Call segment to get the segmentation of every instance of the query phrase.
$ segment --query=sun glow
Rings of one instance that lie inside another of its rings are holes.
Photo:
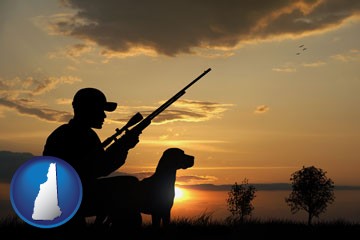
[[[176,202],[180,201],[184,201],[187,197],[186,190],[183,189],[177,186],[175,186],[175,196],[174,201]]]

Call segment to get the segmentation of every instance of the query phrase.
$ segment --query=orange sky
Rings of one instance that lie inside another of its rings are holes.
[[[360,36],[359,12],[360,8],[358,1],[321,0],[317,1],[191,1],[144,1],[140,4],[112,0],[106,4],[101,1],[44,1],[6,0],[0,2],[0,150],[40,155],[47,136],[58,126],[72,118],[71,99],[79,88],[90,86],[103,90],[109,100],[118,102],[119,108],[109,115],[103,129],[97,132],[103,140],[112,134],[137,112],[147,115],[209,67],[213,70],[188,90],[184,96],[156,118],[140,137],[141,142],[131,152],[126,164],[119,171],[137,174],[153,171],[162,153],[166,148],[176,146],[196,157],[194,168],[178,171],[179,182],[191,184],[202,183],[218,184],[240,182],[246,177],[252,183],[289,182],[290,174],[304,166],[314,165],[326,171],[336,184],[360,185],[360,110],[359,106],[360,98],[359,42]]]

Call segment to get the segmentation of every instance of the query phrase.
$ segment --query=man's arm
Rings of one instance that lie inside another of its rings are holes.
[[[119,168],[123,165],[124,165],[128,155],[129,150],[135,147],[139,141],[139,137],[138,135],[130,134],[125,134],[114,143],[108,147],[105,151],[105,157],[107,161],[109,164],[105,167],[104,172],[101,176],[105,176],[111,173]]]

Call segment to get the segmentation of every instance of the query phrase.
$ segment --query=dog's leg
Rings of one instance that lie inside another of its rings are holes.
[[[159,228],[161,223],[161,218],[160,216],[156,214],[152,214],[152,227],[157,228]]]
[[[107,216],[103,215],[97,215],[95,219],[95,223],[94,221],[95,225],[101,226],[100,225],[104,224],[106,219],[107,219]]]
[[[170,224],[170,211],[167,212],[167,213],[163,215],[162,220],[163,222],[163,226],[166,227]]]

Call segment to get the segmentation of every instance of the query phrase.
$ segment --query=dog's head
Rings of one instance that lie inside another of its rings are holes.
[[[163,169],[173,169],[171,170],[186,169],[192,167],[194,164],[194,156],[189,155],[185,153],[182,149],[178,148],[168,148],[168,149],[164,151],[158,165],[158,168]]]

